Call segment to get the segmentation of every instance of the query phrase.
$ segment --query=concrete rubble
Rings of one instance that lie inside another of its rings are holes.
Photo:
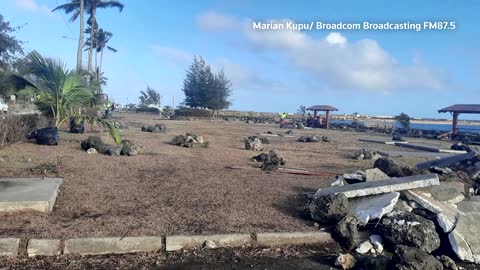
[[[480,180],[480,158],[475,150],[458,144],[454,150],[469,151],[465,153],[420,163],[414,168],[403,166],[388,158],[377,158],[372,169],[337,175],[330,187],[318,190],[310,198],[306,208],[307,214],[314,220],[320,223],[332,225],[332,236],[351,253],[337,256],[336,265],[343,269],[425,269],[459,269],[454,261],[463,261],[480,264],[480,228],[478,224],[480,217]],[[353,157],[360,159],[371,158],[371,153],[362,149]],[[450,258],[452,253],[448,251],[452,249],[456,256]]]
[[[186,135],[179,135],[173,138],[171,142],[171,144],[184,147],[191,148],[208,148],[209,142],[205,141],[203,137],[193,133],[186,133]]]

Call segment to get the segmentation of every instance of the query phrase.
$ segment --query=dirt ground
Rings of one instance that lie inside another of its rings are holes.
[[[62,176],[64,180],[53,212],[49,214],[30,213],[0,214],[0,237],[10,236],[30,238],[54,238],[157,235],[174,234],[198,234],[244,232],[298,231],[318,230],[303,215],[304,198],[300,192],[315,191],[330,184],[335,177],[303,176],[276,172],[266,173],[251,166],[250,158],[257,153],[244,150],[243,138],[270,130],[276,133],[284,133],[286,129],[279,129],[277,125],[251,124],[219,120],[177,121],[159,121],[156,116],[140,114],[119,114],[115,117],[129,128],[121,130],[123,138],[144,144],[145,150],[143,154],[131,157],[119,156],[90,155],[80,149],[80,141],[91,135],[100,135],[108,140],[108,135],[101,129],[92,130],[86,134],[70,134],[62,131],[59,146],[42,146],[29,142],[16,143],[0,150],[0,177]],[[394,146],[359,142],[360,138],[387,138],[391,136],[333,130],[316,129],[312,130],[294,130],[296,138],[272,137],[265,150],[277,149],[286,157],[288,167],[304,168],[314,172],[345,173],[371,168],[374,161],[355,161],[350,158],[351,154],[360,147],[381,150],[412,151]],[[173,137],[190,131],[201,135],[211,143],[209,149],[192,149],[175,146],[168,143]],[[334,138],[335,142],[303,143],[297,142],[298,136],[307,134],[328,135]],[[140,127],[145,124],[163,123],[167,124],[168,134],[141,133]],[[452,142],[418,139],[408,140],[448,148]],[[426,158],[395,158],[405,165],[414,165]],[[248,168],[232,170],[225,167],[233,165]]]

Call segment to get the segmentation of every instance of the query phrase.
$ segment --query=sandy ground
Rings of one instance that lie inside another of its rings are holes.
[[[250,167],[250,158],[256,153],[244,150],[243,138],[270,130],[276,133],[284,133],[286,129],[279,129],[277,125],[248,124],[240,122],[225,122],[221,120],[203,121],[159,121],[156,116],[139,114],[116,115],[128,128],[121,131],[124,138],[144,144],[145,152],[135,157],[90,155],[81,150],[79,142],[90,135],[99,135],[108,139],[107,133],[99,129],[91,131],[87,134],[70,134],[62,132],[59,146],[40,146],[30,142],[17,143],[0,150],[0,177],[39,176],[60,176],[64,178],[54,210],[51,214],[28,213],[0,214],[0,236],[9,236],[33,238],[63,238],[97,236],[130,236],[149,235],[281,231],[308,231],[317,229],[302,214],[304,199],[300,193],[328,186],[334,177],[303,176],[276,172],[266,173],[254,168],[232,170],[224,167],[232,165]],[[271,144],[266,146],[266,150],[277,148],[286,158],[288,167],[300,167],[316,172],[345,173],[371,168],[374,161],[354,161],[349,156],[360,147],[382,150],[411,151],[393,146],[358,142],[359,138],[388,138],[390,136],[332,130],[317,129],[313,130],[295,130],[295,138],[278,137],[270,138]],[[201,135],[211,143],[209,149],[189,149],[168,144],[172,137],[191,131]],[[306,134],[329,135],[336,140],[332,143],[301,143],[296,141],[299,136]],[[157,134],[141,132],[140,127],[144,124],[162,123],[167,124],[168,134]],[[415,139],[410,141],[448,148],[452,142]],[[414,165],[426,158],[395,158],[405,165]]]

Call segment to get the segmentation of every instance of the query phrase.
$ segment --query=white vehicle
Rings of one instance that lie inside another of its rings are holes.
[[[6,114],[8,110],[8,106],[1,98],[0,100],[0,113]]]

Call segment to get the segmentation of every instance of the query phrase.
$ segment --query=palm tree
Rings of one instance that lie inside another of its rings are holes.
[[[29,86],[35,90],[37,96],[36,103],[38,109],[43,114],[52,118],[55,127],[59,128],[64,122],[72,118],[82,121],[86,121],[92,124],[96,123],[102,125],[108,129],[112,137],[116,143],[120,143],[121,139],[117,129],[115,129],[112,123],[97,116],[98,108],[93,107],[95,96],[92,86],[88,85],[83,72],[67,70],[65,66],[61,61],[42,56],[37,52],[33,50],[26,58],[26,62],[22,72],[24,76],[14,75],[15,79],[24,81],[24,85]]]
[[[64,10],[68,14],[74,12],[70,20],[71,22],[75,21],[80,15],[80,28],[79,47],[77,53],[77,70],[79,61],[78,63],[79,55],[81,57],[81,50],[83,46],[83,35],[84,31],[83,10],[87,11],[90,16],[89,21],[94,23],[96,20],[96,12],[97,8],[110,8],[114,7],[118,8],[120,12],[124,9],[124,4],[119,1],[111,0],[71,0],[71,2],[56,7],[53,11],[60,10]],[[90,38],[90,45],[88,61],[88,71],[92,73],[92,55],[94,47],[94,40]],[[90,37],[94,36],[94,28],[90,27]],[[81,59],[80,61],[80,68],[81,66]]]
[[[96,22],[96,12],[97,8],[118,8],[120,12],[124,9],[124,4],[119,1],[111,0],[86,0],[88,3],[88,8],[87,12],[88,12],[90,16],[89,20],[92,22]],[[88,70],[91,71],[92,69],[92,55],[94,47],[94,40],[90,38],[90,46],[88,62]],[[94,37],[94,30],[95,29],[91,28],[90,37]]]
[[[101,71],[103,60],[104,49],[106,48],[111,51],[116,53],[118,50],[114,48],[107,45],[107,44],[112,37],[114,35],[110,32],[102,30],[101,28],[98,32],[97,37],[97,49],[96,53],[100,52],[101,53],[100,60],[100,65],[99,63],[97,74],[101,74],[102,72]]]
[[[70,20],[71,22],[75,21],[80,16],[80,27],[78,43],[77,54],[77,67],[76,65],[77,70],[82,69],[82,51],[84,35],[84,8],[85,0],[71,0],[71,2],[56,7],[56,8],[51,11],[62,10],[67,14],[74,12]]]

